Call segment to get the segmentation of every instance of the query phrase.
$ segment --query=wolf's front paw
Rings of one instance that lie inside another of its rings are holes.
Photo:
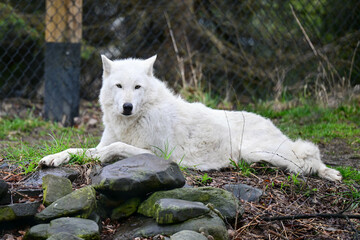
[[[340,181],[342,180],[342,176],[340,172],[334,169],[328,168],[324,168],[326,169],[319,170],[318,175],[320,176],[318,177],[324,178],[331,181]]]
[[[69,153],[65,152],[62,152],[58,153],[46,156],[40,160],[39,165],[40,166],[51,166],[56,167],[64,163],[66,163],[70,160],[70,156]]]

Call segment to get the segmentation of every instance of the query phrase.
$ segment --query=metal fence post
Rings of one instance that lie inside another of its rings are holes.
[[[45,38],[46,42],[45,51],[45,75],[44,112],[45,118],[60,122],[64,125],[72,125],[74,117],[78,115],[79,107],[79,95],[80,61],[82,30],[82,0],[46,0],[46,23]]]

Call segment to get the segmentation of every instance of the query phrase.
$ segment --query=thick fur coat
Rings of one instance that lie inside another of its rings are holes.
[[[236,162],[242,159],[249,163],[262,161],[287,170],[294,173],[307,174],[317,174],[321,177],[332,181],[341,180],[341,176],[339,172],[326,166],[321,160],[319,148],[311,142],[300,140],[293,141],[284,135],[270,120],[253,113],[242,111],[233,111],[215,110],[207,107],[200,103],[190,103],[177,96],[162,82],[153,76],[153,65],[157,56],[144,60],[136,59],[128,59],[111,61],[102,55],[103,65],[103,82],[100,94],[100,102],[103,115],[103,123],[105,127],[100,143],[97,147],[86,151],[87,155],[97,157],[103,162],[111,161],[117,158],[123,158],[143,153],[156,153],[159,149],[171,151],[171,159],[187,167],[203,170],[218,169],[230,166],[230,159]],[[69,153],[81,153],[83,149],[69,149],[62,152],[44,157],[40,162],[40,165],[56,166],[68,162],[70,158]]]

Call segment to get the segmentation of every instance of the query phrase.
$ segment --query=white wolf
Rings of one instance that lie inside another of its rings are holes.
[[[230,165],[230,158],[236,162],[242,159],[249,163],[263,161],[294,173],[307,174],[317,174],[323,178],[334,181],[341,180],[341,175],[338,171],[329,168],[321,161],[318,147],[309,142],[301,140],[292,141],[287,137],[268,119],[250,112],[216,110],[209,108],[200,103],[189,103],[177,96],[153,75],[153,65],[156,59],[156,55],[146,60],[134,59],[128,59],[112,61],[102,55],[103,67],[103,81],[100,96],[100,102],[103,115],[103,123],[105,127],[100,143],[96,148],[86,150],[86,155],[99,158],[102,163],[143,153],[152,153],[155,148],[163,148],[165,144],[169,149],[173,149],[170,159],[180,162],[185,166],[202,170],[221,169]],[[45,157],[40,161],[39,165],[56,166],[68,162],[70,158],[69,153],[80,154],[84,150],[75,148]]]

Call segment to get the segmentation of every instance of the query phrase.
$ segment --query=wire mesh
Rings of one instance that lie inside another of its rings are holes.
[[[256,1],[252,0],[241,1],[235,0],[186,0],[178,1],[156,0],[136,0],[132,1],[118,0],[101,1],[89,0],[84,1],[72,0],[81,3],[81,11],[72,13],[74,17],[66,20],[66,26],[61,26],[65,20],[56,18],[46,19],[49,4],[60,1],[2,0],[0,4],[0,99],[14,98],[44,99],[44,74],[47,26],[51,20],[54,31],[51,35],[64,37],[61,41],[72,41],[67,32],[80,20],[76,16],[81,13],[81,52],[80,97],[91,101],[98,97],[102,74],[100,54],[104,54],[112,59],[132,57],[145,58],[158,54],[158,59],[155,65],[156,75],[178,91],[185,88],[191,92],[199,88],[210,93],[215,97],[230,101],[250,102],[259,99],[277,99],[302,94],[312,94],[317,90],[332,88],[342,85],[354,86],[360,83],[360,58],[355,54],[360,38],[360,1],[356,0],[341,1],[335,0],[293,0],[289,1],[273,0]],[[55,6],[58,12],[64,6]]]

